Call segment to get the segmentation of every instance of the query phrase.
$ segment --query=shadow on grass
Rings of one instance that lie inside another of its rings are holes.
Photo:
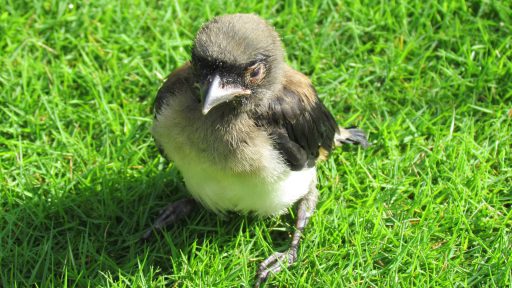
[[[147,178],[125,176],[99,175],[89,178],[94,180],[80,183],[76,182],[60,197],[44,197],[46,187],[34,189],[33,195],[40,195],[21,203],[8,203],[4,209],[3,221],[6,225],[1,230],[1,270],[0,274],[3,287],[8,287],[16,283],[19,287],[37,284],[41,286],[54,285],[60,286],[65,283],[79,287],[103,285],[107,285],[107,278],[117,282],[122,277],[130,278],[139,273],[145,277],[174,274],[176,269],[186,264],[188,257],[192,257],[196,248],[206,242],[221,249],[234,241],[242,230],[254,237],[254,231],[251,227],[261,220],[255,217],[232,215],[222,218],[201,208],[196,211],[176,227],[170,227],[145,243],[138,241],[144,231],[158,215],[160,210],[170,202],[187,196],[179,184],[177,173],[171,169],[172,173],[162,172],[154,176]],[[289,240],[286,232],[273,235],[276,244],[286,246]]]

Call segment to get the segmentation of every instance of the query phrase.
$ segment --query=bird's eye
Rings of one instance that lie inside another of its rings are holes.
[[[260,82],[262,82],[261,81],[265,75],[265,67],[263,63],[257,63],[247,68],[246,73],[247,82],[251,84],[256,84]]]
[[[251,71],[250,76],[251,78],[255,78],[260,76],[262,69],[262,68],[263,67],[259,66],[257,67],[253,70]]]

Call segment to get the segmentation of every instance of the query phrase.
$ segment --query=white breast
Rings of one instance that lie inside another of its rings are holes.
[[[235,211],[244,213],[251,212],[262,216],[280,214],[307,193],[316,176],[316,170],[311,168],[300,171],[288,171],[280,175],[274,175],[273,179],[263,174],[258,173],[250,174],[222,171],[199,159],[190,158],[186,161],[181,161],[177,157],[174,162],[182,173],[189,192],[204,205],[216,212]]]
[[[238,132],[227,134],[236,137],[246,137],[241,141],[231,141],[241,144],[235,148],[225,148],[229,145],[211,140],[218,135],[199,131],[203,125],[199,122],[204,121],[200,112],[195,113],[178,109],[179,105],[170,105],[158,117],[153,126],[152,133],[165,152],[174,162],[183,175],[187,188],[193,197],[212,210],[221,213],[225,211],[252,212],[259,215],[273,215],[282,213],[294,203],[306,194],[316,179],[316,171],[314,167],[300,171],[291,171],[287,166],[278,152],[272,148],[272,141],[266,134],[255,127],[245,124],[241,127],[235,128]],[[221,127],[225,130],[230,127]]]

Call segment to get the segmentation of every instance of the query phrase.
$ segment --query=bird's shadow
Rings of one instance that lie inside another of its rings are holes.
[[[200,207],[175,227],[169,227],[146,242],[141,242],[140,237],[156,218],[160,210],[169,203],[188,196],[180,186],[181,180],[177,171],[170,169],[149,177],[103,175],[97,180],[75,182],[67,192],[51,199],[44,195],[44,187],[35,187],[34,190],[42,196],[19,205],[11,204],[6,206],[7,229],[0,242],[5,249],[2,253],[2,276],[10,275],[7,283],[16,283],[26,285],[53,283],[66,280],[68,284],[83,286],[105,282],[105,274],[115,282],[122,275],[133,275],[139,272],[142,261],[145,267],[151,267],[165,274],[173,274],[173,263],[169,259],[193,253],[193,248],[207,240],[221,248],[233,242],[240,231],[254,235],[255,231],[251,227],[261,221],[258,217],[233,215],[221,217]],[[289,240],[287,231],[270,233],[275,245],[285,246]],[[52,263],[47,266],[40,263]],[[4,265],[7,261],[11,265]]]

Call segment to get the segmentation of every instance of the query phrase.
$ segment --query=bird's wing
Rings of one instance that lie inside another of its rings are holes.
[[[175,70],[169,75],[168,75],[166,80],[160,88],[154,101],[153,108],[154,115],[156,118],[166,104],[169,98],[174,96],[180,94],[180,93],[186,95],[190,94],[190,88],[193,86],[192,67],[189,61]]]
[[[273,139],[276,147],[287,163],[291,170],[300,170],[306,167],[313,167],[317,159],[322,157],[326,157],[333,147],[335,134],[339,131],[334,117],[320,101],[315,90],[310,81],[305,75],[290,68],[286,68],[283,89],[269,104],[268,109],[257,118],[256,122],[261,126],[266,128]]]
[[[155,99],[153,105],[153,111],[155,119],[161,114],[164,108],[169,102],[170,98],[179,96],[186,97],[193,97],[193,93],[191,89],[193,86],[193,80],[192,67],[190,62],[188,62],[183,65],[172,72],[167,78],[158,91]],[[161,145],[155,137],[154,139],[157,147],[160,153],[164,158],[168,158],[163,149]]]

